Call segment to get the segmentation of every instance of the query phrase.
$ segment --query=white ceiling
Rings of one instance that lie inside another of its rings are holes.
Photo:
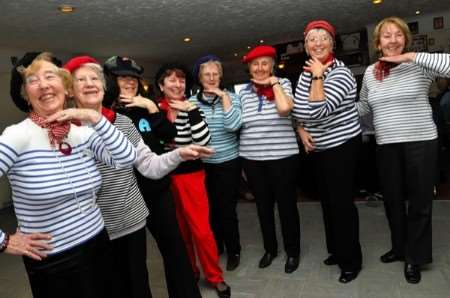
[[[35,50],[45,50],[70,55],[82,53],[88,53],[98,58],[120,55],[130,56],[147,67],[147,75],[152,77],[155,65],[171,60],[178,60],[190,65],[198,57],[208,53],[214,53],[229,63],[240,61],[232,55],[236,52],[241,56],[246,50],[247,45],[255,45],[261,38],[271,45],[301,38],[303,28],[308,21],[319,18],[327,19],[337,27],[338,32],[346,33],[358,30],[387,16],[394,15],[405,17],[413,16],[418,8],[424,14],[450,10],[450,0],[385,0],[382,5],[374,6],[370,0],[317,0],[313,1],[297,0],[219,0],[215,1],[201,0],[81,0],[53,1],[31,0],[0,0],[0,50],[20,56],[26,51]],[[63,15],[57,10],[57,6],[62,3],[76,5],[75,14]],[[182,41],[185,36],[191,36],[194,42],[187,44]]]

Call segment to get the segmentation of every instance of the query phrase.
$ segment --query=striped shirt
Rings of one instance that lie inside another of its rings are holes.
[[[376,80],[374,74],[374,64],[369,66],[365,71],[362,88],[360,94],[360,100],[357,104],[358,110],[361,115],[372,112],[377,144],[384,144],[432,140],[437,138],[436,126],[433,120],[431,107],[429,103],[428,93],[432,81],[437,77],[450,77],[450,54],[417,53],[414,63],[402,63],[390,70],[390,74],[381,81]]]
[[[133,168],[114,169],[100,162],[96,162],[103,181],[98,196],[97,202],[100,207],[103,217],[110,239],[113,240],[134,232],[145,226],[146,217],[149,213],[143,198],[139,190]],[[142,140],[140,135],[129,118],[121,114],[117,113],[115,122],[113,123],[128,139],[136,148]]]
[[[178,111],[177,116],[174,122],[177,132],[177,134],[172,145],[174,147],[182,147],[191,144],[195,144],[204,146],[209,144],[211,137],[207,124],[204,120],[204,114],[198,107],[188,112],[182,111]],[[202,169],[203,165],[201,160],[189,160],[181,163],[174,172],[175,174],[188,173]]]
[[[98,123],[91,127],[72,125],[66,140],[72,147],[71,155],[65,155],[50,146],[47,130],[38,126],[28,118],[18,124],[7,127],[0,137],[0,174],[8,176],[12,190],[12,197],[19,228],[24,233],[49,233],[53,236],[50,243],[54,248],[47,254],[54,254],[69,249],[90,239],[103,230],[104,225],[100,210],[95,202],[96,193],[100,188],[102,182],[100,173],[97,168],[95,160],[100,160],[112,166],[120,168],[132,166],[136,156],[135,149],[118,130],[103,117]],[[0,240],[4,239],[4,234],[0,229]]]
[[[309,97],[312,80],[312,75],[309,71],[301,73],[295,93],[293,115],[296,120],[303,125],[304,129],[309,133],[314,140],[316,151],[320,151],[338,146],[361,133],[360,125],[357,110],[355,106],[356,89],[357,85],[354,77],[350,70],[340,61],[335,59],[333,64],[324,72],[324,89],[325,99],[321,101],[309,101]]]
[[[275,100],[269,101],[263,97],[260,98],[254,91],[251,83],[240,91],[240,97],[242,108],[242,124],[240,136],[239,151],[239,155],[244,158],[251,160],[273,160],[282,159],[299,153],[298,145],[290,116],[280,116],[276,110]],[[281,86],[288,97],[293,98],[290,80],[281,77],[279,80]]]
[[[215,152],[211,157],[203,159],[204,162],[216,164],[225,162],[237,158],[239,154],[239,150],[237,136],[237,132],[241,125],[241,105],[238,97],[235,93],[228,92],[232,104],[230,109],[225,112],[221,101],[221,99],[212,104],[213,98],[204,96],[204,100],[208,101],[211,104],[206,104],[199,101],[196,96],[191,97],[189,100],[196,105],[203,111],[211,135],[211,139],[209,146],[213,148]]]

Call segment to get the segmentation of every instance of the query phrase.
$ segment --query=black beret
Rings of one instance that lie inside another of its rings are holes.
[[[21,67],[27,68],[33,61],[41,52],[27,52],[23,57],[14,64],[11,71],[10,92],[11,97],[13,101],[20,110],[24,112],[29,112],[30,110],[27,101],[23,97],[21,93],[21,89],[23,84],[23,79],[21,74],[17,69]],[[53,56],[51,62],[59,67],[62,65],[61,61],[54,57]]]

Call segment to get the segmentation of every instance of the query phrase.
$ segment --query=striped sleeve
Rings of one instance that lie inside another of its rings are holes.
[[[228,93],[231,99],[232,103],[231,107],[228,111],[224,111],[224,128],[226,131],[233,132],[237,131],[241,126],[242,122],[242,110],[240,100],[238,96],[236,94],[232,93]]]
[[[97,160],[102,161],[108,165],[118,168],[124,168],[133,166],[136,156],[136,152],[134,147],[121,132],[104,117],[102,117],[100,121],[92,127],[97,133],[90,136],[89,145]]]
[[[310,110],[310,115],[312,119],[321,119],[327,117],[335,111],[350,94],[350,92],[354,92],[355,88],[355,82],[353,77],[349,69],[345,67],[337,67],[330,74],[326,79],[324,83],[324,88],[325,98],[323,101],[319,101],[309,102]]]
[[[429,78],[433,79],[437,77],[450,77],[450,54],[444,53],[416,53],[415,63],[423,68],[425,73]]]
[[[365,74],[363,78],[362,84],[360,92],[359,101],[355,103],[360,117],[362,117],[370,113],[371,112],[370,107],[368,101],[368,94],[367,77],[369,77]],[[368,71],[367,69],[366,72]]]
[[[191,131],[192,141],[194,144],[206,146],[209,143],[211,138],[207,123],[204,119],[204,115],[202,111],[198,108],[188,111],[188,115]]]

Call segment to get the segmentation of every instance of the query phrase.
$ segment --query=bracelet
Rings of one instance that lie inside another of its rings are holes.
[[[312,80],[324,80],[324,77],[322,76],[314,76],[313,75]]]
[[[6,234],[4,241],[1,243],[0,248],[0,253],[4,252],[8,246],[9,242],[9,236],[10,238],[9,234]]]
[[[273,87],[278,84],[280,84],[280,83],[277,79],[277,81],[269,86]]]

